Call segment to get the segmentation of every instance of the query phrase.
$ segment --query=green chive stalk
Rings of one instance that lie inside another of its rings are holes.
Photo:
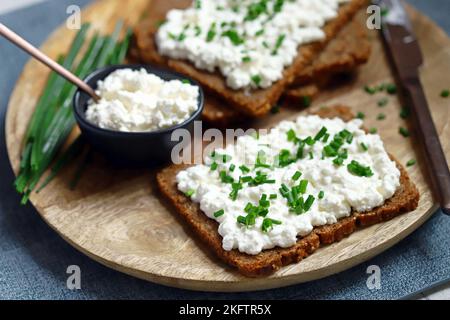
[[[77,88],[52,72],[43,93],[37,104],[29,125],[25,138],[19,174],[15,182],[16,190],[23,195],[21,203],[26,204],[31,193],[36,187],[71,132],[75,124],[72,108],[72,98]],[[77,59],[78,53],[84,44],[89,25],[85,24],[77,34],[66,57],[59,57],[58,62],[67,68],[72,69],[75,74],[82,79],[95,69],[111,64],[122,63],[126,55],[130,43],[131,31],[128,29],[122,42],[118,42],[123,23],[119,22],[111,36],[101,37],[95,34],[87,46],[86,52],[81,59]],[[56,176],[59,171],[78,156],[82,152],[84,144],[81,138],[77,138],[60,156],[56,161],[49,174],[37,191],[41,190]],[[86,164],[79,168],[79,176]],[[75,68],[74,64],[76,60],[81,60]]]

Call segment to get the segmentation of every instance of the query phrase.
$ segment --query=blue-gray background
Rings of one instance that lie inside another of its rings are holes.
[[[111,270],[89,259],[68,245],[45,224],[31,206],[21,207],[19,203],[20,199],[12,189],[13,176],[6,154],[4,131],[4,118],[8,100],[17,79],[28,57],[1,38],[0,40],[0,224],[0,298],[5,299],[182,299],[243,298],[266,299],[392,299],[404,297],[427,287],[450,280],[450,220],[439,211],[420,229],[391,249],[369,261],[342,273],[322,280],[280,289],[258,292],[235,294],[219,294],[194,292],[166,287],[142,281]],[[90,0],[52,0],[21,10],[0,16],[0,21],[12,28],[36,45],[40,45],[51,31],[64,21],[66,16],[65,9],[70,4],[86,5]],[[412,4],[434,19],[441,27],[450,33],[450,21],[447,16],[450,11],[450,0],[409,0]],[[382,289],[372,291],[366,288],[366,267],[372,264],[379,265],[382,271]],[[82,273],[82,289],[74,291],[66,289],[66,268],[70,265],[80,265]]]

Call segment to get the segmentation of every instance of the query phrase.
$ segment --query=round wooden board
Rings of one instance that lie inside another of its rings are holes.
[[[361,69],[354,81],[324,94],[314,102],[314,106],[337,103],[349,105],[356,111],[365,111],[368,128],[376,125],[389,150],[404,164],[410,159],[418,159],[418,165],[407,169],[421,192],[421,199],[417,210],[388,222],[358,231],[340,242],[320,249],[302,262],[284,268],[270,277],[255,279],[244,277],[220,262],[195,237],[165,202],[161,200],[155,188],[154,172],[142,170],[119,170],[111,167],[99,157],[90,164],[76,190],[72,191],[66,186],[75,168],[69,167],[39,194],[32,193],[31,201],[46,222],[74,247],[104,265],[137,277],[170,286],[209,291],[246,291],[280,287],[321,278],[345,270],[370,258],[392,246],[421,225],[438,208],[430,193],[429,183],[426,178],[426,164],[416,146],[414,136],[407,139],[398,134],[398,127],[407,125],[399,116],[400,104],[392,95],[388,105],[382,109],[376,106],[382,94],[370,96],[361,89],[364,84],[373,84],[393,81],[378,35],[374,32],[370,34],[373,45],[371,61]],[[446,156],[450,160],[450,148],[449,101],[439,96],[441,90],[450,84],[450,42],[442,30],[427,18],[410,8],[413,24],[426,58],[422,73],[422,79]],[[45,82],[46,68],[31,60],[26,66],[11,97],[6,122],[6,134],[9,157],[16,173],[18,169],[22,139],[31,114]],[[83,10],[82,21],[91,21],[94,27],[104,32],[110,32],[116,20],[124,17],[129,24],[134,24],[145,10],[148,0],[103,0],[94,3]],[[68,48],[75,33],[63,26],[52,34],[42,48],[53,58]],[[267,127],[284,118],[298,114],[298,110],[287,109],[278,114],[259,121],[256,126]],[[376,122],[376,115],[380,112],[387,113],[387,120]]]

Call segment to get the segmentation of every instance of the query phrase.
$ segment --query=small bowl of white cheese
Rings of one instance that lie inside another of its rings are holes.
[[[180,74],[146,65],[118,65],[107,67],[97,70],[88,76],[85,80],[96,92],[100,99],[94,102],[87,94],[80,90],[75,93],[73,105],[75,117],[85,139],[97,150],[104,154],[115,163],[124,164],[157,165],[169,161],[172,149],[179,141],[172,141],[172,135],[175,130],[187,130],[192,133],[194,123],[201,115],[204,103],[203,91],[197,82]]]

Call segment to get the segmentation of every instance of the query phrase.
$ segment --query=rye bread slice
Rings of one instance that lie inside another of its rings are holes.
[[[320,55],[308,66],[299,72],[294,82],[288,88],[295,88],[304,84],[315,83],[320,84],[322,78],[328,78],[332,75],[355,70],[358,66],[367,62],[371,53],[371,45],[368,36],[367,28],[365,22],[366,16],[365,12],[361,10],[355,16],[352,21],[342,28],[342,30],[329,43]]]
[[[343,28],[336,36],[324,49],[322,53],[308,66],[299,72],[293,85],[286,89],[282,96],[290,103],[300,107],[305,106],[303,102],[306,98],[310,101],[319,94],[322,90],[326,90],[327,84],[339,74],[352,72],[360,65],[368,61],[371,51],[371,46],[368,40],[367,33],[364,22],[365,20],[365,12],[361,11],[355,17],[352,22]],[[247,117],[240,112],[232,108],[222,99],[217,95],[206,90],[205,95],[205,105],[202,118],[209,123],[216,126],[224,126],[228,124],[243,120]],[[143,60],[140,56],[139,48],[131,47],[131,56],[137,61]]]
[[[298,55],[291,66],[287,67],[283,73],[283,78],[267,89],[253,90],[249,93],[245,90],[233,90],[226,86],[224,77],[218,72],[212,73],[195,68],[189,61],[175,60],[159,55],[155,41],[155,34],[158,28],[158,22],[165,18],[166,12],[173,8],[182,9],[188,7],[192,0],[153,0],[146,19],[135,28],[134,37],[134,44],[138,49],[142,60],[146,62],[166,66],[173,70],[184,74],[196,80],[206,89],[226,100],[231,107],[249,116],[256,117],[265,115],[282,94],[285,88],[294,81],[297,72],[311,63],[317,55],[321,52],[328,42],[334,38],[341,28],[347,24],[358,10],[365,4],[367,0],[352,0],[342,5],[336,18],[328,22],[323,29],[326,35],[325,40],[299,46]]]
[[[294,246],[287,248],[276,248],[264,251],[257,255],[249,255],[235,250],[227,251],[222,248],[222,239],[218,232],[218,223],[205,215],[200,209],[198,204],[193,202],[176,188],[176,174],[189,166],[173,165],[164,169],[157,174],[157,182],[161,192],[175,208],[177,213],[182,216],[202,241],[206,243],[217,256],[226,263],[234,267],[244,275],[252,277],[268,275],[278,270],[283,266],[299,261],[311,254],[322,245],[330,244],[340,240],[360,228],[391,219],[403,213],[411,211],[417,207],[419,199],[419,194],[416,187],[401,164],[397,161],[397,166],[401,173],[400,181],[401,185],[395,194],[381,206],[370,211],[361,213],[355,212],[349,217],[341,219],[337,223],[316,228],[307,236],[299,239]],[[329,108],[324,108],[315,113],[320,116],[330,118],[339,117],[346,121],[350,120],[354,117],[348,108],[341,106]]]

